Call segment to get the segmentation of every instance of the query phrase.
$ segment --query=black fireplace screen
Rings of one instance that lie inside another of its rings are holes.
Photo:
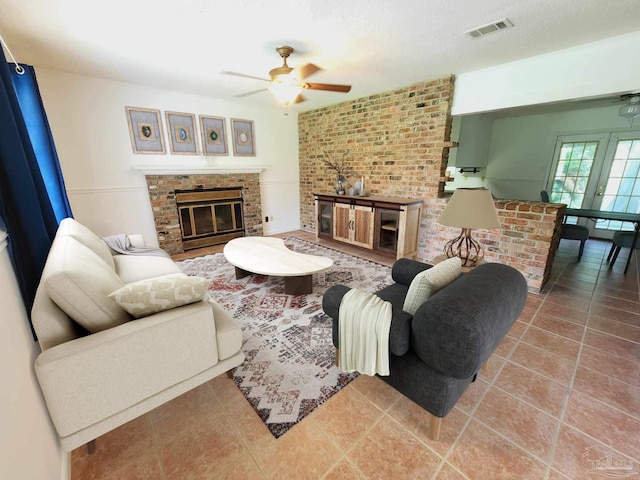
[[[225,243],[233,238],[244,236],[243,201],[241,188],[232,188],[230,189],[206,189],[183,191],[176,191],[176,199],[179,215],[184,250]]]

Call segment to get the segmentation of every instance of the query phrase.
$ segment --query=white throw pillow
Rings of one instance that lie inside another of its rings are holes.
[[[418,308],[432,295],[456,279],[460,276],[462,267],[460,258],[456,257],[452,257],[439,263],[431,268],[417,274],[412,281],[410,285],[404,302],[403,309],[406,312],[414,315]]]
[[[207,292],[211,281],[202,277],[188,276],[183,273],[174,273],[130,283],[108,295],[113,298],[118,305],[136,318],[147,316],[158,312],[201,301]]]

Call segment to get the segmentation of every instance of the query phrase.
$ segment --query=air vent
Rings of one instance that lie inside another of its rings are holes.
[[[511,21],[505,18],[490,24],[488,24],[466,32],[465,33],[473,38],[476,38],[490,34],[495,32],[514,27]]]

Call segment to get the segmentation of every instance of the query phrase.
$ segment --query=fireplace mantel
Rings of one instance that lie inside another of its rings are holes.
[[[133,165],[133,169],[141,172],[147,175],[179,175],[202,174],[241,174],[262,173],[263,167],[249,167],[245,168],[212,166],[199,166],[177,165],[150,165]]]

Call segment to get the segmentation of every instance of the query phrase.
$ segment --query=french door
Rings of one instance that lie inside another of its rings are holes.
[[[605,134],[559,136],[557,141],[548,189],[552,202],[565,203],[571,208],[582,208],[609,211],[640,213],[640,131]],[[591,235],[602,238],[611,238],[613,230],[633,230],[633,225],[626,222],[599,220],[595,222],[581,219],[591,230]],[[574,224],[576,219],[570,219]]]

